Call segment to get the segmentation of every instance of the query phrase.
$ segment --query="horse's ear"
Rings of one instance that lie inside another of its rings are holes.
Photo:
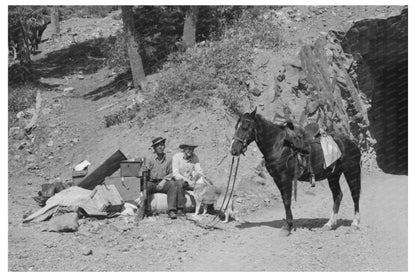
[[[240,109],[236,109],[234,112],[239,118],[245,113],[240,110]]]
[[[294,130],[294,126],[293,122],[289,121],[286,121],[284,125],[284,126],[290,128],[288,129]]]
[[[255,117],[257,110],[257,105],[254,110],[251,114],[252,117]]]

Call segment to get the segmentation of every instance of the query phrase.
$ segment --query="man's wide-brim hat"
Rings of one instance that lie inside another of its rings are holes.
[[[199,146],[197,145],[196,145],[193,138],[187,140],[178,146],[180,147],[178,148],[183,149],[188,147],[191,148],[195,148]]]
[[[158,137],[152,140],[152,147],[154,147],[162,143],[165,143],[166,139],[161,137]]]

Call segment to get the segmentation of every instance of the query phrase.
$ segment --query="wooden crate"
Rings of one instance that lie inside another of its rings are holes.
[[[140,177],[141,173],[141,169],[143,162],[139,161],[124,161],[120,162],[120,177]]]
[[[140,186],[141,179],[136,177],[106,177],[104,183],[107,185],[114,185],[122,198],[124,202],[131,202],[135,200],[139,197],[141,189]]]

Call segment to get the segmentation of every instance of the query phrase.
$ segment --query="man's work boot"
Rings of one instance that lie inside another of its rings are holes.
[[[172,219],[177,219],[177,215],[176,211],[172,210],[170,210],[168,214],[169,218]]]
[[[178,209],[177,212],[177,216],[180,217],[186,217],[186,214],[185,214],[183,209]]]

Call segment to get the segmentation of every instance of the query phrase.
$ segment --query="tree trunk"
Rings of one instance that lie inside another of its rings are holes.
[[[59,11],[58,6],[52,6],[51,9],[51,19],[52,33],[52,37],[50,38],[54,39],[59,36],[60,32],[59,15]]]
[[[186,12],[183,33],[183,38],[182,38],[184,45],[186,48],[194,46],[196,42],[196,29],[197,19],[198,7],[194,6],[189,6]]]
[[[122,12],[122,18],[124,26],[124,30],[130,63],[133,79],[133,83],[135,88],[140,88],[142,83],[145,79],[145,75],[143,67],[142,60],[140,55],[139,38],[137,34],[134,29],[134,20],[133,15],[132,6],[121,6]]]
[[[18,57],[20,61],[20,65],[29,73],[31,72],[31,62],[29,44],[27,37],[27,26],[26,21],[24,18],[20,18],[20,29],[18,40],[18,49],[19,49],[18,53]]]

